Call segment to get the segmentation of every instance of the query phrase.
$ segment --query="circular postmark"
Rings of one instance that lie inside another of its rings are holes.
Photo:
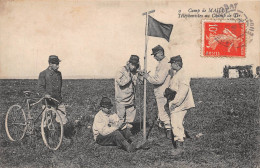
[[[236,23],[232,25],[229,25],[228,22],[225,29],[224,27],[223,33],[225,33],[215,37],[215,39],[220,45],[230,48],[228,47],[240,48],[245,47],[245,43],[243,42],[246,36],[245,31],[245,25],[242,23]],[[235,34],[233,33],[237,31],[241,33],[235,35]]]
[[[232,20],[238,23],[245,23],[246,29],[245,33],[246,35],[246,39],[247,43],[251,43],[253,41],[254,31],[254,21],[247,16],[242,10],[237,9],[229,10],[227,9],[226,15],[228,20]]]
[[[221,22],[227,22],[234,23],[233,25],[231,24],[232,25],[227,24],[227,27],[223,30],[222,34],[216,35],[215,34],[214,40],[220,45],[228,49],[228,52],[230,52],[231,48],[235,48],[236,52],[238,49],[243,53],[244,53],[246,49],[246,45],[252,42],[253,41],[254,31],[254,24],[253,20],[248,17],[243,11],[238,9],[237,6],[239,4],[235,4],[233,7],[226,5],[225,4],[223,10],[221,10],[222,16]]]

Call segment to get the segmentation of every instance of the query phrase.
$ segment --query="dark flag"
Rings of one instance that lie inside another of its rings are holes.
[[[149,15],[148,16],[148,31],[147,35],[149,36],[165,38],[169,43],[170,36],[172,31],[173,25],[171,24],[165,24],[158,21]]]

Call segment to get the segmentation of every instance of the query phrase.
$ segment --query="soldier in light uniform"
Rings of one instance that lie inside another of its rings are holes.
[[[164,92],[165,90],[169,85],[169,83],[171,76],[169,73],[170,68],[171,69],[167,59],[164,54],[164,49],[159,45],[152,49],[152,54],[154,57],[158,62],[154,76],[150,76],[148,73],[144,73],[144,78],[146,78],[150,83],[154,85],[154,93],[156,98],[158,109],[158,119],[164,123],[164,127],[166,130],[166,134],[167,138],[171,138],[171,129],[170,118],[165,109],[164,106],[167,102],[167,100],[164,96]]]
[[[108,97],[103,97],[100,103],[101,110],[96,114],[94,120],[92,129],[93,129],[94,140],[100,145],[105,146],[117,146],[121,148],[122,148],[128,152],[133,152],[137,149],[141,148],[143,144],[144,145],[145,141],[135,141],[133,136],[129,128],[124,128],[123,124],[120,127],[119,119],[118,115],[112,111],[111,110],[111,109],[113,105],[111,101]]]
[[[120,125],[127,122],[126,127],[128,128],[132,128],[132,124],[135,118],[136,113],[135,96],[135,89],[137,82],[137,80],[142,78],[138,75],[138,71],[140,68],[139,61],[139,57],[136,55],[131,55],[131,56],[129,60],[125,66],[121,67],[119,71],[117,72],[115,80],[115,96],[117,113],[119,117],[120,121]]]
[[[171,62],[171,68],[176,71],[175,75],[172,77],[170,83],[169,88],[176,92],[176,96],[175,96],[174,100],[170,101],[169,104],[170,111],[171,115],[171,120],[172,130],[174,137],[174,144],[173,144],[175,148],[180,147],[183,145],[184,139],[186,137],[183,125],[183,120],[188,109],[195,107],[195,106],[192,93],[190,86],[190,78],[183,68],[183,64],[182,59],[179,54],[178,56],[172,57],[169,62],[170,64]]]

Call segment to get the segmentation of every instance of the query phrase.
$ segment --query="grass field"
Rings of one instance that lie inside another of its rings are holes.
[[[73,121],[83,115],[82,126],[72,137],[73,141],[68,144],[64,142],[58,151],[52,151],[47,149],[44,145],[42,139],[35,139],[32,141],[26,137],[23,141],[12,143],[8,140],[4,128],[4,118],[9,106],[16,103],[22,103],[23,99],[22,91],[27,90],[36,91],[37,80],[0,80],[0,167],[92,167],[190,167],[195,167],[199,168],[204,167],[239,167],[243,168],[248,167],[260,167],[260,155],[259,144],[260,140],[259,109],[259,79],[191,79],[191,86],[193,93],[196,106],[188,112],[185,118],[185,128],[193,138],[186,141],[183,151],[177,155],[172,155],[171,151],[173,148],[170,140],[166,139],[164,134],[155,126],[148,139],[149,141],[150,149],[144,150],[139,150],[134,153],[128,153],[116,147],[103,147],[98,145],[93,141],[93,137],[90,126],[92,125],[93,117],[97,110],[97,105],[102,96],[106,95],[114,100],[114,80],[64,80],[63,85],[63,95],[64,101],[68,104],[67,109],[70,121]],[[150,124],[157,111],[151,84],[148,87],[148,104],[147,117]],[[137,95],[138,110],[136,122],[140,122],[139,117],[142,112],[142,89],[140,88]],[[141,138],[142,132],[135,131],[136,138]],[[195,136],[201,133],[199,139]]]

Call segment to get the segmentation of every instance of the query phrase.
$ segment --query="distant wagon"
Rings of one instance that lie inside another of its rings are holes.
[[[228,65],[224,66],[223,71],[223,77],[226,78],[253,78],[253,76],[252,65],[238,66],[231,66]]]
[[[254,77],[259,78],[260,78],[260,66],[257,66],[256,69],[256,76]]]

